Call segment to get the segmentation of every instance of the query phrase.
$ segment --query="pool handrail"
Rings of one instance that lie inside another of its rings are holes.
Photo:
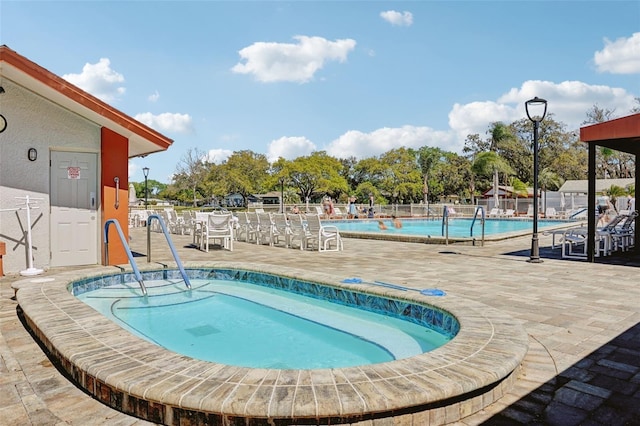
[[[485,211],[483,206],[477,206],[475,210],[470,229],[470,237],[473,237],[473,230],[476,219],[478,215],[478,212],[481,212],[482,234],[481,239],[481,243],[482,247],[484,245],[485,227]]]
[[[109,219],[105,222],[104,229],[104,236],[105,258],[105,262],[108,266],[109,262],[108,239],[108,231],[111,224],[115,225],[116,229],[126,253],[134,273],[135,277],[139,284],[142,292],[145,297],[147,295],[147,291],[141,274],[138,268],[136,263],[133,258],[133,255],[118,221],[115,219]]]
[[[150,263],[151,261],[151,237],[150,235],[151,229],[150,225],[153,218],[157,219],[168,243],[169,247],[187,288],[191,290],[191,284],[187,274],[184,268],[177,252],[171,240],[167,229],[163,219],[157,214],[150,214],[147,219],[147,262]]]
[[[447,205],[443,205],[442,225],[442,229],[441,233],[445,238],[445,244],[448,245],[448,227],[449,209]]]

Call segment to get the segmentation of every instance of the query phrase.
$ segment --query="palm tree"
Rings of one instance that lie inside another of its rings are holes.
[[[515,210],[517,213],[518,209],[518,198],[519,196],[523,196],[528,197],[528,188],[526,184],[519,179],[515,177],[512,180],[511,185],[513,188],[513,193],[515,196]]]
[[[545,168],[540,171],[538,178],[538,182],[543,193],[545,193],[543,211],[546,212],[546,193],[547,189],[557,190],[562,184],[562,178],[556,173],[547,168]]]
[[[609,189],[606,192],[607,194],[610,198],[610,200],[613,205],[616,212],[618,212],[616,200],[620,197],[625,197],[628,193],[626,189],[616,185],[611,185]]]
[[[492,151],[480,153],[477,155],[472,166],[473,173],[487,178],[492,175],[493,179],[494,196],[497,197],[499,182],[499,173],[502,173],[506,175],[512,175],[514,172],[510,165],[501,157],[496,153]]]

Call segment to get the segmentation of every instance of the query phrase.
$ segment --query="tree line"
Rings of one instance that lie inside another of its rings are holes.
[[[206,153],[196,148],[189,149],[178,164],[171,183],[167,185],[149,179],[148,186],[154,197],[196,205],[215,200],[221,201],[229,194],[241,194],[246,206],[249,196],[274,191],[283,191],[285,203],[317,202],[326,196],[345,204],[350,196],[355,196],[360,203],[368,201],[371,194],[378,204],[396,204],[437,202],[442,196],[454,196],[473,204],[478,196],[493,186],[495,182],[513,187],[515,192],[526,196],[528,187],[533,186],[533,123],[526,118],[509,123],[495,122],[490,124],[484,137],[477,134],[467,135],[461,155],[431,146],[427,139],[419,149],[402,147],[393,149],[378,156],[358,160],[354,157],[338,158],[329,155],[323,150],[290,160],[281,158],[270,164],[265,155],[248,150],[236,151],[219,165],[206,160]],[[566,180],[587,179],[587,144],[580,142],[578,134],[550,114],[539,124],[539,185],[542,190],[557,190]],[[635,172],[635,156],[601,147],[596,154],[596,178],[632,178]],[[614,111],[594,106],[587,113],[583,125],[605,121],[613,118]],[[134,183],[139,198],[144,198],[144,183]],[[631,112],[640,112],[640,107],[636,107]],[[635,102],[640,106],[640,97]]]

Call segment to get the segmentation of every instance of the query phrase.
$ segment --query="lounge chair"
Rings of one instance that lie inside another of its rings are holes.
[[[492,208],[489,213],[488,216],[489,217],[502,217],[503,213],[503,210],[498,208]]]
[[[545,218],[558,218],[559,216],[555,208],[552,207],[548,207],[545,212]]]
[[[533,209],[533,205],[529,205],[527,211],[526,216],[528,217],[532,217],[534,216]]]
[[[588,234],[586,226],[566,229],[562,234],[562,258],[583,258],[587,256],[587,244]],[[613,218],[605,225],[596,229],[595,242],[595,256],[603,256],[610,255],[617,247],[618,243],[615,238],[615,234],[617,226],[628,216],[618,215]]]
[[[317,245],[317,251],[339,251],[343,250],[343,243],[337,227],[330,225],[322,225],[319,215],[308,215],[306,229],[304,238],[305,242],[305,247]]]
[[[503,217],[514,217],[515,215],[515,210],[513,209],[506,209],[503,214]]]

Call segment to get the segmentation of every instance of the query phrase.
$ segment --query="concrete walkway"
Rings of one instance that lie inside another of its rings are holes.
[[[551,237],[541,236],[541,264],[527,263],[531,238],[518,238],[481,247],[452,245],[448,246],[366,240],[346,239],[344,252],[321,253],[236,242],[233,253],[214,248],[208,253],[189,247],[190,236],[172,236],[182,260],[224,259],[287,266],[333,274],[339,277],[360,277],[422,288],[436,288],[483,303],[508,313],[524,325],[530,337],[530,349],[515,389],[487,409],[463,419],[458,425],[494,424],[499,425],[640,425],[640,258],[628,256],[606,259],[606,263],[590,263],[558,259],[558,250],[550,251]],[[98,424],[120,425],[149,424],[108,408],[80,391],[54,367],[20,322],[10,283],[23,277],[7,276],[0,280],[0,423],[21,425]],[[153,233],[152,238],[152,260],[162,262],[173,260],[163,235]],[[133,229],[131,246],[139,262],[146,262],[146,229]],[[42,276],[57,272],[51,269]]]

